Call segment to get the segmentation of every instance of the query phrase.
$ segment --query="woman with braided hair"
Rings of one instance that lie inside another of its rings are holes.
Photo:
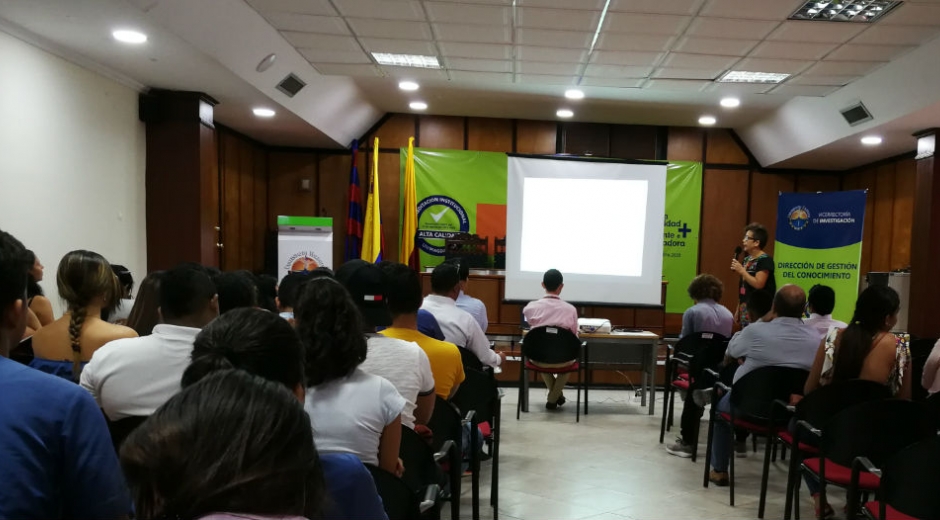
[[[60,261],[57,272],[57,286],[59,294],[67,303],[67,312],[60,318],[33,335],[33,348],[35,357],[31,364],[36,369],[77,382],[82,366],[89,361],[96,350],[110,341],[137,336],[135,331],[127,327],[108,323],[101,319],[101,310],[120,298],[121,287],[108,262],[100,255],[91,251],[78,250],[67,253]]]

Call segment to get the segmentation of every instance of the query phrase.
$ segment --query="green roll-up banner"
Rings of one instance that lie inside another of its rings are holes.
[[[492,239],[506,237],[506,221],[507,157],[506,153],[415,148],[414,153],[418,223],[418,246],[421,267],[434,266],[443,261],[444,239],[464,231]],[[701,162],[673,162],[668,164],[667,175],[663,275],[668,282],[666,312],[682,313],[691,303],[685,290],[697,271],[702,179]],[[403,148],[400,154],[401,177],[403,181],[407,150]]]

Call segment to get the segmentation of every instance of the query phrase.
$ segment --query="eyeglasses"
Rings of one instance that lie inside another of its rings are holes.
[[[745,235],[744,238],[745,241],[756,241],[756,239],[754,237]]]

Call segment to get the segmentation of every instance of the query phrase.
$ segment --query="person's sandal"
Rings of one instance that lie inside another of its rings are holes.
[[[835,514],[833,508],[827,502],[822,516],[820,516],[820,512],[818,504],[819,493],[813,496],[814,500],[814,506],[815,518],[829,519],[834,518]]]

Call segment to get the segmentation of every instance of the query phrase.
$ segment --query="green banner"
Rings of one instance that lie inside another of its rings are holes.
[[[664,224],[663,277],[667,282],[666,313],[682,313],[693,304],[687,292],[688,286],[697,273],[699,244],[703,170],[700,162],[677,161],[668,163],[665,206],[666,212]]]

